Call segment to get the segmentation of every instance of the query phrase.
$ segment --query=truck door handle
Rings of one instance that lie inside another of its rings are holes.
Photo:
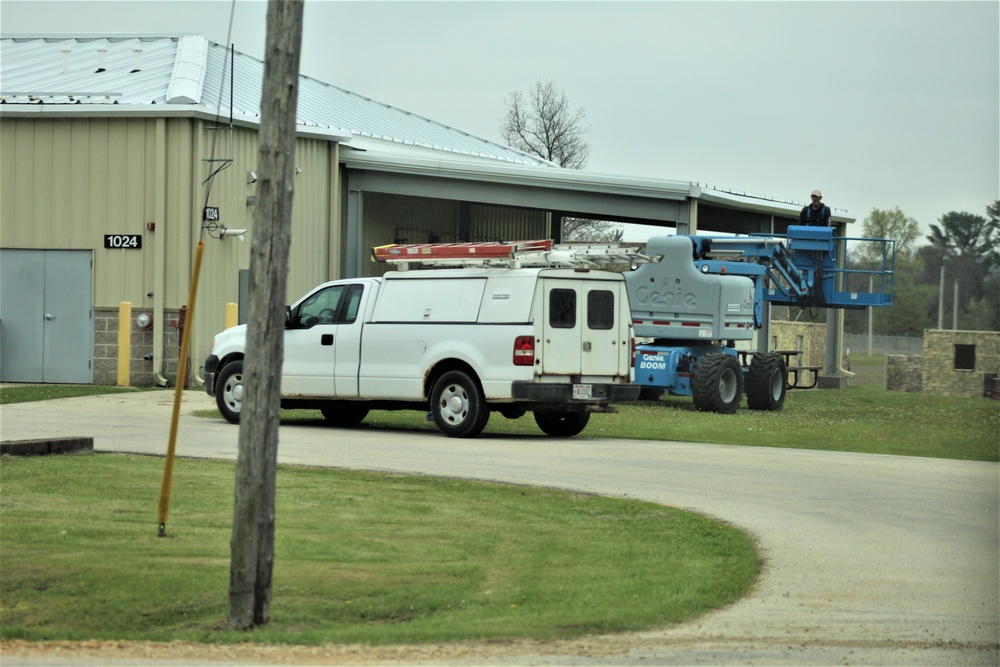
[[[327,346],[333,345],[334,339],[333,334],[322,334],[321,339],[321,345]]]
[[[589,341],[585,341],[582,348],[584,352],[591,352],[592,348],[592,343]]]
[[[50,321],[56,319],[54,315],[47,313],[43,316],[45,320]]]

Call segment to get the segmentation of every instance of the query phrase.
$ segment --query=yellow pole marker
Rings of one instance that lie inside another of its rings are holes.
[[[225,327],[228,329],[238,325],[238,305],[235,303],[227,303],[225,313]]]
[[[130,376],[131,342],[131,303],[122,301],[119,306],[118,350],[117,369],[117,386],[124,387],[129,386]]]
[[[166,537],[166,524],[169,512],[169,505],[176,445],[176,438],[183,387],[183,382],[177,381],[175,388],[173,406],[168,445],[158,504],[158,537]],[[204,245],[204,241],[199,241],[196,250],[192,277],[189,293],[187,320],[182,337],[180,356],[178,362],[178,381],[182,377],[188,362],[191,333],[193,329],[196,300]]]

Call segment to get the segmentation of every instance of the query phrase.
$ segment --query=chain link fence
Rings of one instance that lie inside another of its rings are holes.
[[[851,356],[871,353],[897,354],[908,355],[921,354],[923,350],[923,337],[872,335],[869,348],[869,336],[865,334],[845,334],[845,347],[849,346]]]

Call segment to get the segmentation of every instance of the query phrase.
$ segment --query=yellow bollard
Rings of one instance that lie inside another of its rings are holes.
[[[131,346],[131,320],[132,304],[128,302],[120,302],[119,311],[117,382],[117,386],[125,387],[129,386],[130,376]]]
[[[238,305],[235,303],[227,303],[225,313],[225,328],[231,328],[238,325]]]

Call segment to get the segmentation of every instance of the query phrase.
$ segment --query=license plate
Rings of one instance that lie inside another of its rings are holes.
[[[588,399],[592,398],[592,386],[589,384],[574,384],[572,390],[572,395],[573,399]]]

